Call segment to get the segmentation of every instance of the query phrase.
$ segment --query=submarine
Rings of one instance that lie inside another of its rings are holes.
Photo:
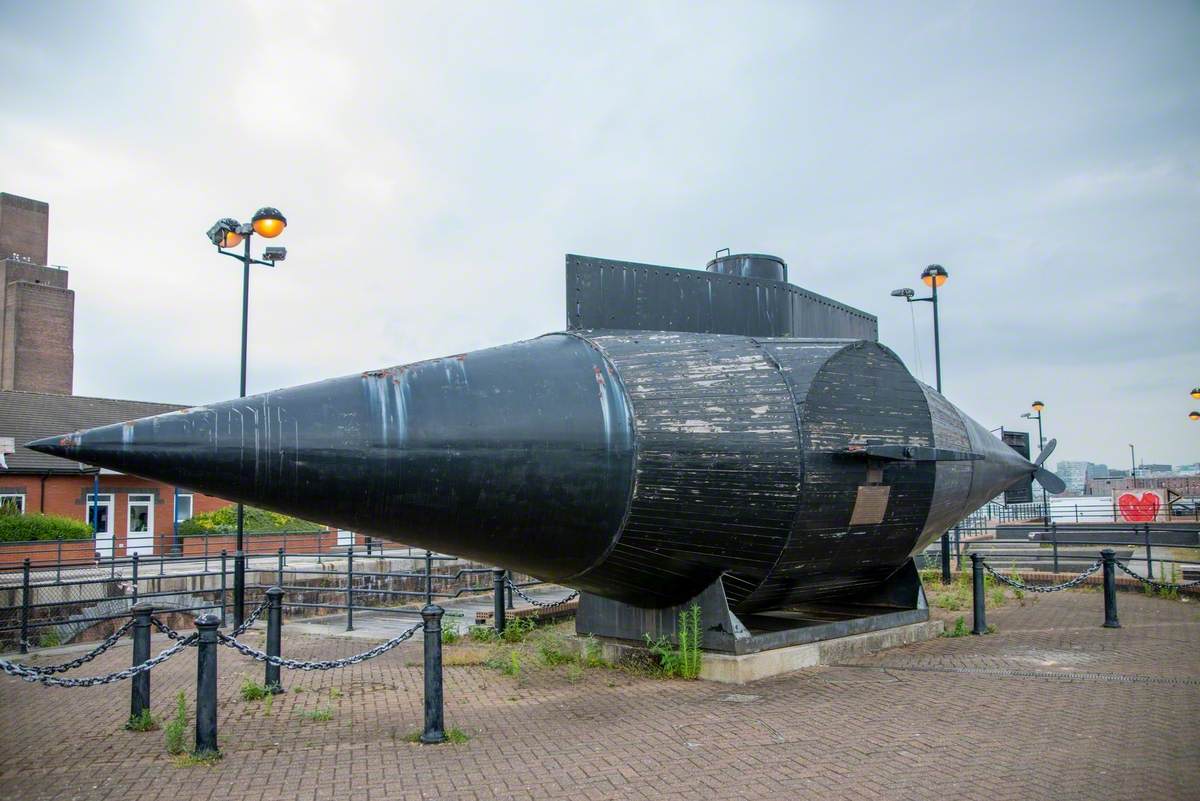
[[[509,569],[637,609],[670,609],[717,586],[729,611],[743,616],[828,599],[865,597],[894,580],[931,541],[1005,490],[1036,477],[1052,491],[1062,482],[1041,465],[1053,444],[1034,462],[1025,458],[908,371],[895,353],[877,341],[874,316],[787,283],[786,263],[773,256],[731,253],[697,271],[567,255],[567,328],[521,342],[380,369],[38,440],[31,449],[344,528]]]

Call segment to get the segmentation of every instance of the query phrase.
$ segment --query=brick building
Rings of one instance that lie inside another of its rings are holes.
[[[50,393],[71,394],[73,386],[73,346],[74,292],[68,288],[68,273],[64,268],[47,266],[49,217],[48,203],[0,192],[0,389]]]
[[[0,504],[13,506],[23,513],[41,513],[64,516],[91,523],[95,508],[97,523],[94,545],[87,548],[103,557],[170,553],[175,545],[175,522],[229,505],[227,501],[138,477],[96,468],[22,448],[22,443],[71,431],[172,411],[184,407],[164,404],[10,390],[0,392],[0,436],[15,439],[15,452],[6,456],[6,467],[0,469]]]

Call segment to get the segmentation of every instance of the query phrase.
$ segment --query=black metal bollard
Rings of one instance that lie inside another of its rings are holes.
[[[131,611],[134,617],[132,666],[136,667],[150,659],[152,604],[143,602],[132,606]],[[150,671],[146,670],[133,677],[131,683],[131,700],[130,713],[131,719],[138,717],[146,710],[150,708]]]
[[[942,535],[940,542],[941,546],[941,579],[943,584],[951,584],[950,545],[949,533],[947,532]]]
[[[424,729],[420,737],[422,743],[431,744],[443,742],[446,738],[444,725],[442,659],[442,634],[441,623],[444,611],[441,607],[431,604],[424,607],[421,612],[424,622]]]
[[[1052,542],[1053,560],[1053,571],[1056,575],[1060,572],[1059,549],[1057,535],[1057,523],[1051,523],[1050,530]]]
[[[234,628],[240,627],[245,619],[245,554],[242,550],[236,550],[234,556],[234,596],[233,600]],[[242,507],[238,505],[239,513]]]
[[[227,551],[222,548],[220,556],[220,622],[221,626],[225,626],[226,622],[226,612],[227,568]]]
[[[1144,526],[1144,539],[1146,551],[1147,578],[1154,579],[1154,573],[1152,559],[1152,551],[1150,527],[1147,522]]]
[[[195,742],[194,753],[198,755],[219,753],[217,733],[217,706],[218,628],[221,619],[210,613],[206,613],[194,621],[199,633],[197,655],[197,688]]]
[[[277,554],[277,580],[276,585],[282,587],[284,584],[285,552],[284,547],[279,547]]]
[[[432,554],[430,550],[426,550],[424,555],[425,565],[425,600],[427,606],[432,604]]]
[[[503,634],[506,626],[505,619],[505,583],[506,571],[502,569],[493,569],[494,601],[494,627],[497,634]]]
[[[1115,552],[1111,549],[1104,549],[1101,553],[1103,564],[1103,588],[1105,615],[1103,627],[1112,628],[1120,628],[1117,609],[1115,575]]]
[[[984,556],[979,553],[971,553],[972,567],[973,609],[973,620],[972,635],[981,635],[986,633],[985,587],[984,576]]]
[[[22,562],[22,600],[20,624],[20,642],[19,647],[20,653],[24,654],[28,652],[28,632],[30,613],[30,577],[31,561],[27,556]]]
[[[266,651],[269,656],[277,657],[281,656],[281,627],[283,590],[278,586],[269,588],[266,592],[268,607],[268,614]],[[275,693],[283,692],[280,676],[280,667],[268,661],[265,665],[265,686],[268,692]]]
[[[354,556],[353,543],[347,547],[347,579],[346,602],[347,610],[345,631],[354,631],[353,614],[354,592],[353,582],[354,580],[353,567],[353,560]]]

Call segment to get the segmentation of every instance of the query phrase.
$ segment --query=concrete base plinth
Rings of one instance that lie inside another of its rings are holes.
[[[720,683],[743,684],[814,666],[837,663],[852,657],[935,638],[942,634],[944,627],[942,621],[926,621],[896,627],[741,655],[703,651],[700,678]],[[596,638],[601,650],[601,657],[615,663],[635,654],[645,654],[647,647],[629,642]],[[574,638],[580,648],[588,647],[585,638]]]

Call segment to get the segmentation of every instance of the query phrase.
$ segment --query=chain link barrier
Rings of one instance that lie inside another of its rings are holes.
[[[1136,573],[1130,569],[1127,565],[1114,559],[1116,566],[1126,574],[1151,587],[1158,591],[1172,592],[1195,586],[1200,585],[1200,580],[1188,582],[1180,583],[1159,582]]]
[[[149,670],[196,643],[198,639],[198,634],[192,634],[180,640],[174,645],[141,664],[103,675],[77,678],[57,678],[22,665],[4,660],[0,660],[0,671],[30,682],[37,682],[50,686],[73,687],[87,687],[107,684],[127,679]]]
[[[560,606],[576,599],[580,595],[579,591],[575,591],[563,598],[552,602],[546,602],[538,600],[523,592],[521,588],[510,579],[506,577],[505,580],[508,587],[524,600],[538,608],[547,609]]]
[[[56,665],[41,666],[12,663],[24,671],[30,671],[35,673],[49,675],[69,671],[93,660],[98,656],[108,650],[114,645],[127,633],[135,622],[131,619],[106,638],[93,650],[70,661]]]
[[[414,633],[423,627],[423,623],[419,623],[394,638],[367,651],[343,659],[314,661],[296,660],[273,656],[238,641],[233,636],[218,634],[219,642],[255,660],[290,669],[309,671],[322,671],[343,668],[366,661],[386,653],[412,637]]]
[[[1102,568],[1102,560],[1098,559],[1080,574],[1065,582],[1057,585],[1049,586],[1030,585],[1003,575],[994,569],[984,561],[983,565],[984,569],[1000,582],[1019,590],[1037,593],[1048,593],[1070,589],[1081,584],[1089,577]]]
[[[233,630],[230,636],[235,637],[244,632],[257,620],[268,607],[268,602],[264,600],[243,622],[241,626]],[[178,640],[189,635],[184,635],[164,623],[156,617],[151,617],[151,623],[154,628],[172,640]]]

